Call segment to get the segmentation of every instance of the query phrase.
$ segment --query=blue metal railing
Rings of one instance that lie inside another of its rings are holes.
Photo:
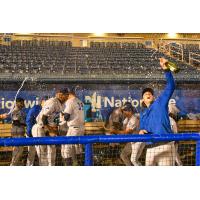
[[[85,166],[89,166],[93,165],[93,144],[96,143],[116,143],[139,142],[150,142],[157,143],[155,142],[177,141],[196,141],[196,166],[200,166],[200,133],[186,133],[180,134],[182,133],[178,134],[172,134],[158,135],[154,134],[150,135],[134,135],[136,134],[130,135],[103,135],[83,136],[79,136],[57,137],[48,137],[26,138],[0,138],[0,146],[19,146],[42,145],[51,145],[72,144],[81,144],[85,145]]]

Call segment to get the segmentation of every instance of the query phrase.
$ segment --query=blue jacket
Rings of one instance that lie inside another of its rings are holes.
[[[27,136],[32,137],[32,133],[31,131],[33,126],[36,122],[36,119],[42,108],[40,105],[36,105],[32,107],[29,111],[26,118],[27,132]]]
[[[148,133],[157,134],[167,134],[172,133],[168,113],[168,102],[172,95],[175,89],[175,83],[171,72],[169,71],[164,73],[166,74],[165,75],[167,83],[165,88],[163,92],[161,94],[149,107],[144,109],[140,114],[140,130],[144,129],[148,131]]]

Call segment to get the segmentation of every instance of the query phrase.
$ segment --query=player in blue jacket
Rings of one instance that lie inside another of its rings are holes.
[[[34,105],[29,111],[27,115],[26,121],[27,127],[27,131],[26,133],[28,137],[32,137],[32,133],[31,131],[33,126],[36,122],[36,118],[41,110],[42,108],[41,104],[37,105]]]
[[[153,89],[149,88],[145,88],[142,93],[142,99],[141,103],[143,108],[140,115],[140,129],[139,134],[168,134],[172,133],[169,119],[168,110],[168,103],[175,89],[175,83],[171,72],[166,67],[167,60],[161,57],[160,62],[161,68],[164,70],[167,83],[165,88],[159,97],[155,100],[154,93]],[[147,150],[146,157],[146,165],[174,165],[175,157],[175,151],[174,142],[167,142],[164,143],[151,144]]]
[[[32,128],[35,123],[36,123],[36,119],[41,110],[43,105],[44,105],[44,103],[48,98],[49,97],[45,96],[40,99],[42,100],[40,100],[38,105],[34,105],[29,111],[26,118],[27,132],[26,130],[27,137],[33,137],[32,134]],[[26,165],[29,166],[33,166],[35,158],[36,150],[35,151],[35,146],[28,146],[28,154],[27,161]]]

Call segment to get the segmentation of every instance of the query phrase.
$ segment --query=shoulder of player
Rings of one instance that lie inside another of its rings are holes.
[[[48,106],[46,107],[50,106],[54,106],[52,107],[59,105],[57,106],[61,106],[61,102],[55,97],[51,98],[50,99],[46,101],[44,106]]]
[[[67,107],[72,105],[73,103],[74,102],[70,99],[69,99],[64,103],[64,107]]]
[[[45,101],[45,102],[44,106],[48,105],[54,102],[56,102],[57,99],[53,97],[49,99]]]
[[[57,103],[56,99],[55,98],[51,98],[47,100],[42,108],[42,111],[46,110],[46,111],[51,109],[54,108]]]
[[[71,104],[82,103],[83,105],[83,102],[79,99],[77,97],[75,98],[69,99],[65,102],[66,106],[67,104]]]
[[[66,104],[68,104],[74,101],[75,99],[76,98],[72,98],[68,99],[65,103]]]
[[[79,98],[75,97],[76,98],[70,99],[75,102],[83,103]]]

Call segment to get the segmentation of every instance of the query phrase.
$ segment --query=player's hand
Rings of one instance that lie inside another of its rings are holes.
[[[164,58],[159,58],[160,62],[160,65],[163,70],[166,70],[167,68],[166,63],[167,65],[168,60]]]
[[[144,99],[140,99],[140,107],[145,107],[146,104],[144,103]]]
[[[1,119],[4,119],[8,117],[9,115],[6,113],[2,114],[0,116]]]
[[[149,133],[145,130],[141,130],[140,129],[139,134],[142,134]]]

